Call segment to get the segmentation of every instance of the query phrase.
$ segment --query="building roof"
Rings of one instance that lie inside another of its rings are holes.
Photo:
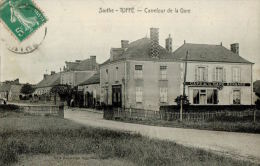
[[[56,73],[52,75],[48,75],[36,85],[35,84],[35,88],[50,87],[57,85],[61,84],[60,83],[60,77],[61,79],[60,73]]]
[[[3,83],[0,87],[0,92],[5,92],[10,90],[11,88],[11,84],[7,84]]]
[[[260,80],[258,80],[253,83],[253,88],[254,92],[260,95]]]
[[[68,70],[77,71],[78,71],[94,70],[98,68],[98,63],[94,62],[94,63],[96,64],[92,64],[93,62],[91,59],[86,59],[84,60],[78,60],[75,62],[65,62],[68,67]]]
[[[163,47],[159,45],[159,53],[158,58],[154,58],[150,56],[151,43],[151,39],[146,37],[132,42],[131,42],[126,49],[122,48],[112,48],[111,50],[114,55],[112,60],[110,59],[109,59],[102,64],[103,65],[114,61],[126,59],[139,60],[153,60],[151,61],[166,59],[174,59],[173,55],[164,48]]]
[[[252,63],[247,60],[229,50],[223,46],[219,45],[198,44],[197,44],[185,43],[175,51],[173,52],[174,58],[178,59],[179,60],[185,60],[186,54],[188,50],[189,55],[187,59],[189,61],[194,61],[213,62],[222,62],[241,63]]]
[[[99,72],[95,74],[88,79],[79,84],[80,85],[86,85],[95,84],[99,84],[100,82],[100,73]]]

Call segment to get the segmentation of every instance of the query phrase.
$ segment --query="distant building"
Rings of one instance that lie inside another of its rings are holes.
[[[52,87],[54,87],[56,85],[60,85],[60,83],[61,73],[55,73],[53,70],[50,75],[46,74],[44,74],[43,79],[39,83],[35,85],[35,90],[33,94],[35,100],[48,101],[50,101],[59,100],[59,96],[54,96],[51,92]]]
[[[18,101],[19,99],[20,93],[21,87],[22,89],[23,84],[20,84],[19,79],[16,79],[12,81],[6,81],[1,83],[0,88],[0,98],[4,98],[8,101]]]
[[[64,67],[64,69],[61,73],[61,81],[60,83],[64,85],[70,85],[73,87],[77,86],[80,83],[86,80],[95,74],[99,69],[99,67],[97,63],[96,62],[96,56],[90,56],[90,58],[85,60],[77,60],[74,62],[64,62],[66,63],[66,67]]]
[[[252,99],[252,63],[244,59],[238,55],[239,51],[239,45],[235,44],[231,45],[231,51],[220,45],[195,44],[185,43],[172,54],[172,39],[170,35],[165,41],[166,49],[159,45],[159,30],[156,28],[150,28],[150,38],[143,38],[130,43],[126,40],[121,40],[121,48],[111,48],[110,53],[110,57],[107,61],[100,65],[100,74],[101,102],[118,107],[154,110],[158,110],[161,105],[176,105],[175,100],[177,96],[182,95],[183,91],[184,73],[186,57],[187,54],[187,78],[185,86],[185,92],[192,104],[209,105],[227,105],[238,104],[249,105],[253,104]]]
[[[84,97],[84,105],[82,106],[89,107],[95,107],[95,106],[100,104],[100,73],[98,72],[91,77],[85,81],[79,84],[78,90],[83,91]]]

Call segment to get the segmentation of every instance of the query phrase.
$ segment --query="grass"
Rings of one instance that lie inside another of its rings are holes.
[[[54,154],[93,154],[101,159],[117,158],[127,160],[137,165],[185,165],[255,165],[249,162],[236,160],[194,148],[190,148],[179,145],[173,142],[156,140],[141,136],[141,135],[98,128],[84,127],[70,121],[64,119],[53,117],[43,117],[31,116],[16,112],[0,118],[0,165],[7,165],[19,161],[19,155],[30,155],[45,154],[49,155]]]
[[[177,120],[173,121],[160,120],[156,119],[148,119],[122,118],[118,119],[118,120],[123,122],[140,124],[156,126],[170,127],[181,128],[186,128],[197,129],[208,130],[223,131],[234,132],[255,133],[260,133],[260,122],[258,121],[255,123],[248,121],[228,121],[223,120],[215,121],[191,121],[193,120],[187,121],[183,121],[181,122]]]

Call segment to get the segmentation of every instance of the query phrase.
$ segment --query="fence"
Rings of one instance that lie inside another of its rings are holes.
[[[45,105],[22,105],[18,107],[20,108],[20,110],[27,113],[34,115],[46,116],[47,115],[54,116],[58,116],[63,118],[64,116],[64,106],[62,105],[58,106],[52,105],[53,106]]]
[[[184,112],[182,115],[183,120],[186,121],[255,121],[260,120],[260,112],[255,109],[248,109],[244,111],[229,111],[223,110],[225,111],[203,112]],[[162,110],[158,111],[150,110],[137,109],[129,108],[121,109],[123,108],[113,108],[111,105],[110,107],[106,107],[104,110],[104,118],[107,119],[118,119],[122,118],[139,119],[165,120],[172,121],[181,119],[180,118],[180,113],[178,112],[173,112]]]
[[[113,108],[112,106],[108,106],[104,108],[104,118],[107,119],[117,119],[122,118],[139,119],[161,119],[162,117],[159,111],[149,110],[138,109],[128,108]]]
[[[258,114],[260,113],[255,110],[250,110],[246,111],[229,111],[211,112],[196,112],[198,113],[192,112],[187,112],[182,114],[182,116],[183,120],[198,121],[206,121],[204,120],[211,121],[235,121],[239,120],[246,121],[254,121],[254,122],[259,119],[260,115]],[[174,112],[165,112],[164,116],[163,117],[164,120],[179,120],[180,118],[180,113]]]

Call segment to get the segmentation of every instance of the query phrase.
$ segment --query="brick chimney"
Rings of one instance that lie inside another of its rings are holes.
[[[94,55],[90,56],[90,57],[92,68],[94,71],[96,68],[96,57],[97,56]]]
[[[151,45],[150,54],[151,56],[156,58],[157,56],[158,58],[159,52],[159,28],[150,28],[150,33]]]
[[[234,43],[230,45],[230,48],[232,52],[238,55],[239,55],[239,43]]]
[[[54,75],[55,73],[55,71],[51,71],[51,75]]]
[[[165,39],[165,47],[168,52],[172,52],[172,39],[170,34],[169,33],[169,37]]]
[[[129,41],[127,40],[121,40],[121,48],[127,48],[129,44]]]

